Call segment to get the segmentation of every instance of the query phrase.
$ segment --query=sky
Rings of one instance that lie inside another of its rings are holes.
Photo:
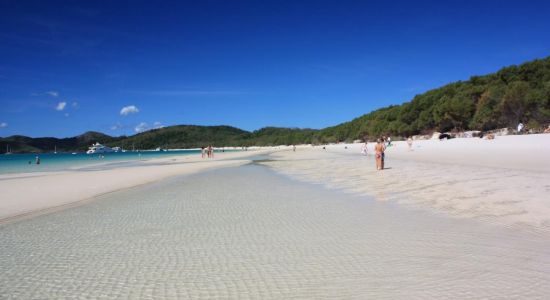
[[[451,82],[498,71],[501,67],[550,56],[550,1],[197,1],[16,1],[0,0],[0,137],[13,135],[69,137],[93,130],[115,136],[128,135],[158,127],[184,124],[207,125],[228,125],[251,131],[267,126],[311,128],[322,128],[348,121],[381,107],[410,101],[415,95]]]

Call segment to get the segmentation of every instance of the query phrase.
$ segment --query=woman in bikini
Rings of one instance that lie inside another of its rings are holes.
[[[374,148],[375,152],[376,164],[377,170],[382,170],[384,167],[384,150],[385,148],[383,144],[381,139],[379,139],[378,138],[377,143]]]

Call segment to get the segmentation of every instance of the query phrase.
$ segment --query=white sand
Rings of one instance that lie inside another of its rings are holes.
[[[11,174],[0,175],[0,190],[2,197],[0,201],[0,223],[4,222],[43,210],[75,203],[114,191],[160,180],[172,176],[196,173],[209,169],[241,165],[249,162],[245,157],[266,153],[266,150],[257,151],[216,153],[214,159],[202,159],[199,154],[195,156],[179,156],[155,159],[143,162],[138,166],[102,170],[80,171],[45,172],[41,173]]]
[[[413,150],[410,152],[405,142],[394,142],[394,146],[386,150],[386,171],[375,171],[374,143],[369,143],[369,155],[365,157],[360,154],[361,144],[331,145],[324,151],[321,147],[301,146],[294,152],[290,151],[280,152],[272,155],[276,161],[265,163],[276,170],[302,180],[324,184],[330,187],[339,188],[349,192],[373,196],[379,200],[411,204],[417,207],[428,207],[460,217],[472,217],[507,226],[529,225],[546,230],[550,229],[550,135],[505,136],[490,140],[474,138],[443,141],[431,140],[413,142]]]

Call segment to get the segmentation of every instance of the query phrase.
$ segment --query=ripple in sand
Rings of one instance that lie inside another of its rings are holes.
[[[396,299],[426,299],[545,298],[550,292],[550,243],[539,236],[396,208],[388,203],[380,203],[294,182],[272,174],[261,167],[247,166],[182,178],[112,194],[86,205],[0,227],[0,298],[45,299],[78,298],[201,299],[207,298],[260,299],[310,298],[315,299],[355,298]]]

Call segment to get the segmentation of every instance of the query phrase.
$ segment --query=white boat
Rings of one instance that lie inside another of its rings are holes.
[[[9,148],[9,144],[6,145],[6,150],[5,155],[11,155],[12,153]]]
[[[119,147],[111,148],[107,146],[105,146],[99,143],[96,143],[92,145],[86,153],[89,154],[103,153],[107,153],[120,152],[120,148]]]

